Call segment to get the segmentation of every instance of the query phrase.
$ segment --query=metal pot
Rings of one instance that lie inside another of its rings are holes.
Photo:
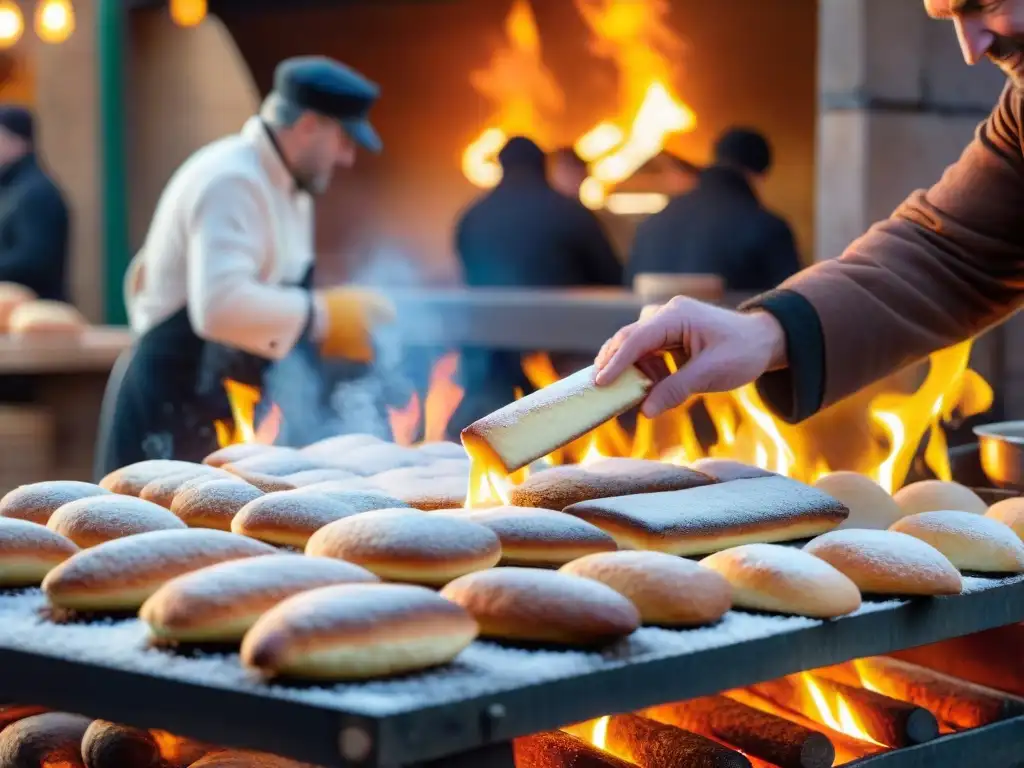
[[[977,426],[973,430],[979,441],[979,450],[981,467],[988,479],[998,487],[1024,491],[1024,421],[1009,421]]]

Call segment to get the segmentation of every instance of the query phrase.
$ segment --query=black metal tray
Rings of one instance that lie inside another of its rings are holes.
[[[923,644],[1024,620],[1024,575],[1005,579],[967,578],[962,596],[906,601],[867,602],[856,614],[831,622],[732,611],[714,627],[680,631],[646,628],[605,652],[521,650],[477,641],[449,667],[404,678],[360,684],[300,687],[264,683],[242,669],[235,654],[180,655],[147,647],[145,627],[137,620],[55,625],[40,615],[45,600],[37,590],[0,595],[0,698],[41,705],[145,727],[155,727],[227,746],[253,748],[328,766],[402,766],[469,752],[519,736],[606,714],[708,694],[823,665]]]

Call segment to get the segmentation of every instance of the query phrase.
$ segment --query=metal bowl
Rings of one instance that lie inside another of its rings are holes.
[[[973,430],[979,441],[979,451],[981,467],[988,479],[998,487],[1024,491],[1024,421],[1009,421],[977,426]]]

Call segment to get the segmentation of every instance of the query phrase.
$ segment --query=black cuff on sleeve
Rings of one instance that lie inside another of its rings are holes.
[[[316,302],[315,297],[312,291],[308,291],[308,299],[309,297],[307,316],[300,338],[312,338],[316,315]]]
[[[755,383],[760,397],[781,418],[788,423],[797,423],[809,417],[821,409],[824,397],[825,373],[824,338],[820,320],[812,304],[798,293],[786,290],[776,290],[760,295],[740,306],[741,312],[757,309],[770,313],[781,325],[784,331],[789,364],[787,368],[765,374]]]

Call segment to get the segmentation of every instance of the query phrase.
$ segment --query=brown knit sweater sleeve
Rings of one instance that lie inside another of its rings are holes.
[[[1024,301],[1024,167],[1021,93],[1008,86],[992,114],[979,128],[974,139],[961,156],[931,189],[914,193],[888,218],[852,244],[840,258],[818,264],[787,281],[780,290],[801,295],[814,309],[820,322],[824,354],[824,387],[820,407],[825,407],[874,381],[941,348],[970,337],[1010,315]]]

